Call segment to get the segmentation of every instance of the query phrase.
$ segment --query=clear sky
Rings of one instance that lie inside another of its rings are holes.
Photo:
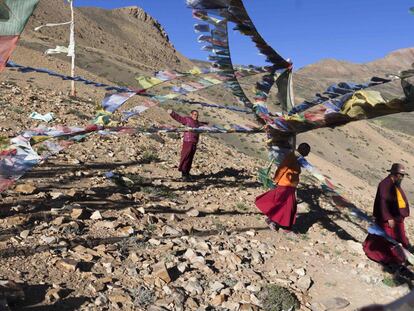
[[[409,13],[409,8],[414,6],[414,0],[258,0],[243,0],[249,13],[259,31],[268,43],[285,58],[291,58],[296,69],[318,61],[324,58],[334,58],[359,63],[363,63],[383,57],[388,53],[399,48],[414,47],[414,15]],[[185,0],[74,0],[76,6],[97,6],[105,8],[111,8],[136,5],[144,9],[161,23],[167,31],[174,46],[187,57],[206,60],[207,52],[200,51],[200,45],[196,40],[197,35],[193,31],[193,25],[196,21],[192,18],[190,9],[186,8]],[[231,35],[232,56],[235,63],[244,65],[251,64],[260,65],[264,64],[263,57],[258,54],[252,43],[245,37],[235,33]]]

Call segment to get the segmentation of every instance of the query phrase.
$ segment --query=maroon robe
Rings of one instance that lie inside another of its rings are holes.
[[[256,198],[255,204],[260,211],[264,214],[273,222],[290,231],[296,220],[297,205],[296,202],[296,188],[287,186],[277,186],[276,188],[264,193]]]
[[[184,140],[181,153],[180,163],[178,169],[181,172],[185,175],[188,175],[191,169],[192,164],[197,148],[197,144],[195,143],[189,142],[185,142]]]
[[[375,218],[375,222],[391,237],[405,247],[408,247],[409,243],[405,232],[404,219],[410,215],[408,200],[400,186],[398,188],[405,202],[405,208],[399,208],[397,197],[396,186],[390,175],[379,184],[374,204],[374,210],[373,214]],[[363,244],[364,251],[369,258],[377,262],[385,264],[401,264],[405,262],[405,258],[399,249],[382,237],[369,234]],[[394,228],[391,228],[388,223],[388,220],[394,220],[395,224]]]
[[[189,131],[184,133],[180,162],[178,170],[185,175],[189,175],[194,157],[197,149],[197,144],[199,140],[199,134]],[[193,128],[197,128],[203,125],[208,124],[206,123],[195,120],[190,117],[184,117],[180,115],[173,111],[170,115],[178,122],[182,124]]]

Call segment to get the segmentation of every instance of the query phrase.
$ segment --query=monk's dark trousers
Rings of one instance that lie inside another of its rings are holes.
[[[197,148],[197,143],[191,142],[183,142],[183,143],[180,162],[178,170],[183,173],[183,174],[188,175],[191,169],[192,164]]]

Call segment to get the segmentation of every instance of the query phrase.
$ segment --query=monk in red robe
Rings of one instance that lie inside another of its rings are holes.
[[[296,189],[299,183],[299,177],[301,170],[298,158],[302,156],[305,157],[310,153],[310,146],[306,143],[301,143],[296,151],[287,154],[275,173],[274,180],[276,188],[265,193],[256,198],[256,207],[260,210],[268,217],[266,221],[269,226],[272,230],[278,230],[280,226],[288,232],[291,231],[292,227],[296,220],[296,213],[297,209],[296,198]]]
[[[388,235],[398,242],[404,247],[407,248],[409,244],[406,234],[404,224],[404,219],[409,216],[409,205],[405,194],[401,187],[401,183],[406,173],[403,165],[398,163],[394,163],[389,171],[391,173],[385,179],[381,181],[378,187],[374,204],[374,209],[373,213],[376,224],[382,228]],[[384,238],[376,235],[369,234],[363,244],[364,251],[369,258],[374,261],[385,264],[395,264],[400,265],[404,263],[406,259],[399,246],[393,245]]]
[[[180,163],[178,169],[182,174],[183,180],[189,180],[191,176],[190,177],[190,172],[193,160],[197,149],[197,145],[199,140],[199,135],[200,134],[188,131],[184,133],[181,155]],[[199,114],[197,110],[192,110],[189,116],[184,117],[169,109],[168,112],[173,119],[182,124],[189,127],[196,128],[209,124],[207,123],[198,121]]]

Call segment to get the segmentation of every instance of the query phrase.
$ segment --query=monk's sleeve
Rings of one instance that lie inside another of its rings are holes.
[[[177,112],[172,111],[170,115],[173,119],[180,123],[184,125],[188,125],[186,123],[186,117],[183,117],[176,113]]]
[[[378,188],[377,193],[377,197],[376,199],[381,216],[382,220],[386,221],[390,220],[394,218],[391,214],[390,212],[389,199],[389,194],[390,190],[388,184],[380,184]]]

